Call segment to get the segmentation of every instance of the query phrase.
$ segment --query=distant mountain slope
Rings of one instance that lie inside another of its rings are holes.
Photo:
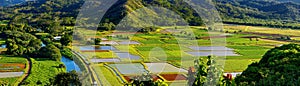
[[[101,21],[104,22],[112,22],[116,24],[124,17],[128,14],[134,11],[134,10],[149,6],[161,6],[173,11],[179,15],[183,18],[191,25],[202,25],[202,22],[200,16],[186,3],[182,0],[174,0],[172,1],[168,0],[120,0],[111,7],[113,8],[110,8],[104,17],[105,18]],[[150,10],[148,10],[147,13],[147,15],[156,15],[156,13]],[[134,16],[130,17],[133,18]]]
[[[269,0],[214,0],[219,11],[222,17],[224,22],[230,23],[241,24],[253,25],[262,26],[278,27],[291,28],[300,29],[298,22],[300,22],[300,4],[293,2],[281,2]]]
[[[290,2],[284,3],[280,3],[272,1],[264,0],[216,0],[217,6],[219,7],[217,7],[223,15],[224,16],[230,17],[233,18],[242,18],[249,17],[261,19],[270,19],[287,20],[291,20],[295,21],[300,20],[300,5]]]
[[[232,23],[269,26],[276,27],[289,26],[287,27],[297,28],[300,26],[296,23],[300,23],[300,4],[292,2],[275,1],[267,0],[212,0],[216,5],[216,7],[222,17],[224,22]],[[48,22],[47,20],[51,19],[53,20],[58,18],[63,19],[66,17],[71,17],[75,19],[80,9],[84,2],[84,0],[39,0],[36,2],[27,2],[23,4],[4,8],[4,12],[0,12],[0,19],[6,19],[17,18],[17,16],[24,17],[28,17],[22,19],[31,19],[30,22],[34,22],[31,24],[41,23],[41,20]],[[129,13],[135,10],[143,7],[152,6],[164,7],[176,13],[186,20],[191,25],[201,25],[203,24],[198,14],[186,3],[182,0],[118,0],[109,10],[103,18],[102,23],[107,23],[112,22],[116,24],[124,17]],[[149,12],[149,14],[154,14],[153,12]],[[296,2],[299,0],[293,0]]]
[[[0,6],[9,6],[22,3],[30,0],[0,0]]]
[[[276,0],[274,1],[285,2],[293,2],[300,3],[300,0]]]

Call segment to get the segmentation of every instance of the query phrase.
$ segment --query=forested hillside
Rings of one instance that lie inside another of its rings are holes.
[[[284,27],[295,28],[299,28],[299,27],[296,23],[300,21],[300,5],[296,3],[292,2],[287,2],[283,3],[275,1],[265,0],[219,0],[215,0],[217,7],[217,8],[222,16],[223,20],[228,23],[244,24],[251,25],[265,26],[278,27]]]
[[[288,2],[283,2],[264,0],[213,0],[224,22],[227,23],[241,24],[262,26],[279,27],[299,29],[298,21],[300,23],[300,11],[299,13],[300,6],[298,3]],[[80,8],[83,4],[85,0],[46,0],[48,1],[41,0],[36,1],[29,1],[20,5],[5,7],[1,7],[0,18],[2,20],[10,20],[9,25],[12,25],[20,23],[25,23],[35,28],[39,28],[47,31],[47,27],[55,25],[60,25],[73,26],[78,13]],[[102,25],[112,24],[116,25],[121,19],[129,13],[135,10],[143,7],[152,6],[161,6],[173,11],[178,14],[186,20],[191,25],[203,25],[201,19],[193,9],[183,0],[124,0],[120,0],[112,6],[106,14],[102,21]]]

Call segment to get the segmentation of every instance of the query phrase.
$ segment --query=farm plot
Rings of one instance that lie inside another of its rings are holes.
[[[144,63],[147,67],[147,68],[151,73],[158,74],[173,73],[187,73],[188,71],[181,68],[178,68],[174,66],[167,63]]]
[[[118,77],[115,73],[104,66],[99,64],[95,65],[93,65],[93,67],[97,75],[100,79],[103,85],[119,86],[123,86],[122,83]]]
[[[27,61],[27,59],[23,57],[14,57],[10,56],[0,55],[0,64],[3,63],[21,63],[25,64]]]
[[[106,52],[85,52],[81,53],[84,54],[88,56],[90,58],[96,58],[99,59],[97,58],[104,59],[117,58],[119,57],[112,51],[108,51]]]
[[[80,50],[83,51],[91,51],[92,52],[97,51],[95,52],[100,51],[104,51],[107,50],[105,51],[109,50],[113,50],[111,51],[117,50],[112,46],[80,46]]]
[[[19,63],[6,63],[4,64],[0,64],[0,72],[19,72],[25,69],[25,64]]]
[[[9,78],[22,76],[24,73],[25,72],[0,72],[0,78]]]
[[[189,48],[193,49],[194,50],[203,50],[203,51],[207,50],[208,51],[213,50],[226,51],[232,51],[235,49],[228,48],[224,46],[199,46],[201,47],[197,46],[190,46]]]
[[[12,78],[0,78],[0,83],[6,83],[7,85],[8,86],[13,86],[17,81],[20,77],[14,77]]]
[[[232,51],[199,51],[195,52],[186,52],[188,53],[195,56],[207,56],[211,55],[220,56],[240,56],[238,54],[234,54],[236,53]]]
[[[118,42],[118,44],[125,45],[137,44],[141,44],[139,42],[135,41],[122,41]]]
[[[115,41],[104,41],[100,42],[100,44],[104,44],[105,46],[105,44],[112,45],[117,45],[119,44]]]
[[[0,55],[0,71],[3,71],[0,74],[0,82],[3,82],[8,84],[8,86],[13,86],[20,77],[18,76],[22,76],[24,73],[23,71],[27,62],[27,59],[22,57],[14,57],[10,56]]]
[[[206,56],[210,55],[223,56],[240,56],[234,52],[234,49],[228,48],[224,46],[203,46],[199,47],[195,46],[190,46],[192,47],[188,47],[194,50],[196,51],[190,51],[186,53],[188,53],[195,56]]]
[[[126,75],[136,75],[147,74],[148,72],[144,67],[142,64],[138,63],[134,63],[130,64],[110,64],[108,65],[118,70],[121,74]]]
[[[129,82],[130,82],[131,79],[134,79],[135,76],[123,76],[126,81]],[[157,81],[157,80],[161,79],[159,76],[155,75],[151,75],[151,76],[153,80],[153,81]]]
[[[108,62],[120,62],[120,59],[90,59],[90,61],[95,63]]]
[[[187,77],[182,74],[158,74],[161,76],[166,80],[168,81],[172,81],[183,80],[187,80]]]
[[[140,56],[129,54],[131,53],[125,52],[116,52],[116,53],[120,59],[126,59],[135,60],[139,60],[140,58]]]
[[[57,74],[61,72],[66,72],[66,69],[64,68],[59,68],[59,65],[64,63],[56,61],[54,61],[46,59],[42,59],[43,58],[39,59],[31,59],[32,61],[32,66],[31,71],[29,75],[25,81],[29,83],[28,85],[30,86],[34,85],[39,81],[43,83],[40,85],[45,85],[49,83],[49,79],[54,77]]]

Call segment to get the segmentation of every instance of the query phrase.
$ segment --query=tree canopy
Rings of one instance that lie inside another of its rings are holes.
[[[54,80],[52,82],[53,85],[56,86],[80,86],[82,85],[79,79],[79,77],[77,73],[75,72],[77,71],[70,71],[72,72],[65,73],[61,73],[55,76]]]
[[[253,63],[250,65],[248,67],[242,74],[235,79],[235,83],[242,85],[259,85],[263,86],[280,85],[289,85],[291,86],[299,84],[300,80],[299,75],[300,77],[300,66],[299,68],[300,62],[300,45],[296,44],[288,44],[286,45],[282,45],[284,46],[274,48],[268,51],[258,63]]]
[[[42,47],[39,52],[39,56],[42,58],[49,58],[53,60],[60,61],[62,56],[62,55],[59,48],[58,48],[54,45],[52,44],[47,45],[46,47]]]
[[[36,53],[41,47],[41,43],[42,43],[40,39],[38,39],[34,36],[28,33],[25,33],[17,31],[9,31],[5,32],[7,38],[6,42],[7,48],[8,49],[7,52],[8,54],[17,55],[30,55]]]

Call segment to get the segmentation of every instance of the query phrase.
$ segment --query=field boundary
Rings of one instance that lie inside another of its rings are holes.
[[[20,85],[23,81],[27,79],[30,74],[31,69],[32,65],[32,63],[31,58],[28,57],[27,59],[26,57],[27,61],[26,65],[27,63],[24,74],[18,79],[14,85],[15,86],[20,86]]]
[[[123,83],[123,84],[126,83],[127,83],[127,82],[126,78],[125,80],[122,74],[120,73],[115,69],[107,65],[104,65],[104,67],[105,67],[116,75],[119,79],[117,79]]]

